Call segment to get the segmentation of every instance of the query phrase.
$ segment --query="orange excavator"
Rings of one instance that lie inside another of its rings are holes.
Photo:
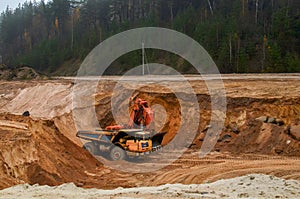
[[[107,126],[105,129],[106,130],[119,130],[125,128],[134,128],[149,129],[149,127],[154,118],[154,112],[149,105],[147,101],[137,97],[135,98],[131,98],[130,101],[130,118],[128,123],[129,124],[124,126],[122,125]]]
[[[87,141],[82,147],[87,150],[91,153],[95,155],[103,155],[104,157],[108,157],[112,160],[121,160],[126,159],[131,157],[142,156],[149,154],[152,152],[156,151],[162,147],[161,144],[164,136],[167,132],[157,132],[150,130],[150,126],[153,121],[154,117],[154,113],[146,100],[141,99],[141,98],[130,98],[130,114],[129,121],[127,125],[121,125],[107,126],[104,130],[100,129],[96,129],[92,131],[81,130],[77,132],[77,137],[78,137]]]

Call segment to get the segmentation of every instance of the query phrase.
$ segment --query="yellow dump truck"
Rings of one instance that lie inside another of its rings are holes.
[[[142,129],[123,129],[119,130],[111,130],[113,131],[105,130],[83,131],[77,131],[77,137],[88,141],[82,146],[87,150],[94,155],[101,155],[105,157],[108,157],[112,160],[123,160],[127,158],[147,155],[154,151],[156,151],[162,147],[161,144],[165,133],[157,133],[146,131]]]

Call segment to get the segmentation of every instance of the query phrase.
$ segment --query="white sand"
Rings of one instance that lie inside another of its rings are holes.
[[[0,199],[13,199],[17,198],[36,199],[40,198],[47,199],[54,199],[59,198],[72,199],[79,198],[94,199],[99,198],[104,199],[114,198],[118,199],[141,198],[147,199],[158,198],[237,198],[300,198],[300,181],[292,180],[285,180],[272,176],[260,174],[253,174],[226,180],[222,180],[212,183],[202,184],[198,185],[194,184],[190,185],[174,184],[169,184],[156,187],[143,187],[126,189],[120,188],[112,190],[86,189],[76,187],[73,183],[61,185],[56,187],[42,186],[35,185],[31,186],[27,184],[19,185],[0,191]]]

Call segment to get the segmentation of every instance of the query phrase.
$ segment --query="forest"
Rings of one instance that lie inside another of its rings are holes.
[[[0,63],[13,68],[24,66],[29,66],[42,73],[53,75],[75,75],[80,64],[91,50],[105,39],[123,31],[140,27],[162,27],[176,30],[189,36],[201,44],[209,53],[222,73],[286,73],[300,72],[300,0],[294,0],[76,0],[51,0],[47,2],[41,1],[28,1],[14,9],[7,8],[0,16]],[[195,73],[193,67],[180,57],[171,53],[153,49],[146,49],[148,62],[166,64],[183,73]],[[131,68],[141,64],[141,51],[133,51],[117,59],[110,67],[110,74],[122,74]]]

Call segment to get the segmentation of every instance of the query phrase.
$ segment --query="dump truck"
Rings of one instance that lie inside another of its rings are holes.
[[[152,121],[153,123],[154,113],[149,105],[147,101],[140,98],[135,97],[130,99],[130,111],[129,120],[128,124],[124,125],[119,125],[107,126],[104,130],[100,129],[90,130],[82,130],[78,131],[76,136],[82,139],[87,141],[83,146],[84,149],[88,150],[91,154],[96,155],[101,155],[105,157],[108,157],[112,160],[123,160],[130,157],[144,156],[158,150],[158,149],[162,148],[162,144],[163,138],[166,132],[156,132],[150,128]]]
[[[92,131],[78,131],[76,136],[87,141],[82,147],[91,153],[91,154],[96,155],[100,155],[108,158],[115,161],[118,160],[122,160],[135,157],[144,156],[149,154],[162,148],[161,144],[165,133],[158,133],[154,134],[153,132],[146,131],[142,129],[121,129],[116,131],[102,130],[99,130]]]

